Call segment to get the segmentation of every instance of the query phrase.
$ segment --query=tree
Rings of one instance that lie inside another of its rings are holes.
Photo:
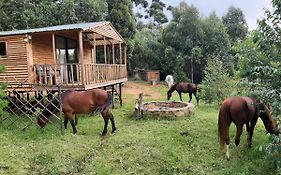
[[[106,0],[106,1],[108,5],[108,14],[106,18],[107,20],[112,22],[112,23],[118,31],[124,38],[128,38],[132,39],[136,31],[136,25],[135,18],[133,14],[132,8],[133,8],[131,0]]]
[[[225,27],[219,17],[213,12],[207,18],[202,20],[202,27],[203,33],[201,41],[202,54],[204,58],[207,58],[212,56],[213,55],[219,55],[219,57],[223,63],[224,67],[227,68],[228,71],[231,75],[233,71],[233,59],[229,52],[231,48],[230,39]],[[202,66],[200,69],[202,70],[206,64],[206,60],[202,60]]]
[[[63,0],[65,1],[58,0],[54,0],[50,1],[46,0],[5,0],[0,2],[0,16],[1,14],[0,29],[3,30],[25,29],[32,28],[43,27],[55,25],[74,23],[83,22],[90,22],[104,20],[107,10],[107,6],[104,0]]]
[[[200,95],[203,100],[208,103],[214,103],[218,105],[220,105],[224,99],[230,95],[233,89],[233,82],[227,71],[223,66],[223,64],[217,56],[212,56],[214,57],[209,58],[207,62],[207,64],[203,72],[204,72],[204,78],[202,82],[202,91],[201,95]]]
[[[265,14],[266,16],[259,22],[259,26],[258,30],[253,35],[252,41],[254,42],[254,46],[251,51],[245,52],[239,52],[241,62],[246,62],[240,66],[240,72],[245,74],[246,78],[249,83],[250,93],[254,95],[259,99],[263,101],[271,104],[276,114],[281,114],[281,95],[281,83],[280,79],[281,75],[281,61],[280,57],[281,53],[281,40],[280,42],[281,34],[281,29],[280,25],[281,19],[281,2],[274,0],[272,2],[274,9],[273,13],[267,10]],[[250,55],[254,54],[251,58]]]
[[[161,34],[161,42],[167,47],[171,48],[176,52],[173,52],[177,55],[173,56],[178,58],[173,60],[182,60],[181,64],[182,64],[182,71],[185,76],[188,75],[192,80],[191,76],[192,72],[190,67],[194,65],[191,61],[192,57],[192,48],[200,48],[200,40],[202,36],[201,23],[199,16],[199,10],[193,6],[188,6],[184,1],[177,7],[172,8],[173,17],[171,21],[163,30]],[[178,69],[178,67],[173,67],[174,70],[180,74],[181,69]],[[198,77],[196,73],[195,77],[197,83],[198,81]],[[170,60],[170,58],[165,58],[166,60]]]
[[[233,45],[235,43],[239,40],[243,40],[246,38],[248,31],[248,27],[246,22],[245,17],[242,10],[233,6],[232,6],[230,7],[229,8],[227,14],[222,17],[223,24],[226,26],[227,32],[230,37]]]

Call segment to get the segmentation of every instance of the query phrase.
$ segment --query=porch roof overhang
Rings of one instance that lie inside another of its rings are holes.
[[[54,26],[39,28],[22,30],[8,31],[4,31],[0,32],[0,37],[18,35],[26,34],[39,33],[48,32],[52,32],[57,33],[55,32],[70,31],[82,31],[83,33],[83,39],[90,42],[93,46],[93,41],[96,40],[96,45],[112,44],[126,44],[124,39],[123,38],[117,31],[111,23],[107,21],[103,21],[101,22],[94,22],[86,23],[70,24],[64,25]],[[103,40],[105,39],[106,41]]]

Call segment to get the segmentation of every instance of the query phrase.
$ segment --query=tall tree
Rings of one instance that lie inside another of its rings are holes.
[[[229,35],[231,39],[232,43],[234,43],[238,41],[239,39],[242,40],[246,38],[248,32],[248,28],[243,11],[240,9],[233,6],[229,7],[227,14],[222,17],[223,24],[226,26],[227,32]]]
[[[281,83],[280,79],[281,75],[281,40],[280,42],[281,34],[281,29],[280,25],[281,19],[281,1],[273,0],[272,2],[274,9],[272,12],[267,10],[264,18],[260,20],[259,27],[257,31],[253,33],[251,40],[247,40],[239,46],[238,55],[240,59],[240,75],[249,83],[245,84],[249,87],[250,94],[255,96],[260,99],[271,104],[275,110],[276,113],[281,114],[281,95]]]
[[[196,7],[187,5],[185,2],[181,2],[179,6],[172,8],[173,17],[170,23],[163,29],[162,34],[161,41],[162,39],[163,44],[174,49],[177,54],[178,60],[182,60],[184,61],[180,64],[184,64],[183,69],[184,74],[188,73],[188,77],[192,80],[191,75],[192,74],[191,69],[191,59],[192,49],[196,47],[200,47],[201,43],[202,33],[201,22],[199,16],[199,12]],[[195,75],[196,82],[198,84],[198,77],[199,76]],[[173,69],[177,69],[176,67]]]
[[[133,6],[131,0],[106,0],[106,1],[108,5],[108,14],[106,19],[109,21],[111,21],[121,35],[126,38],[133,38],[134,35],[136,31],[136,25],[135,18],[133,14],[133,9],[132,11]]]
[[[104,20],[107,10],[107,3],[103,0],[63,0],[65,1],[57,0],[51,0],[53,1],[45,0],[4,0],[0,2],[0,13],[1,17],[0,24],[0,30],[28,29],[29,28],[44,27],[48,26],[64,24],[82,22],[90,22]]]

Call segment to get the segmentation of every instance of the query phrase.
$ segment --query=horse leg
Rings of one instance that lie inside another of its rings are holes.
[[[64,119],[64,126],[66,130],[67,128],[68,118],[66,116]]]
[[[194,95],[197,101],[197,104],[199,104],[199,99],[196,94],[196,93],[195,91]]]
[[[230,153],[229,149],[230,141],[229,132],[229,128],[228,126],[225,132],[227,133],[225,136],[226,151],[226,154],[225,154],[228,161],[230,158]]]
[[[182,101],[182,97],[181,92],[178,92],[181,102]]]
[[[70,121],[73,131],[73,134],[76,134],[77,132],[74,120],[72,118]]]
[[[68,112],[69,113],[65,113],[65,118],[70,121],[73,131],[73,134],[76,134],[77,132],[74,120],[73,119],[73,114]]]
[[[107,114],[107,111],[105,111],[101,113],[102,116],[104,120],[104,127],[103,131],[101,135],[103,136],[106,135],[107,131],[108,124],[109,118]]]
[[[248,122],[246,125],[246,127],[248,134],[247,140],[248,146],[250,149],[252,146],[252,139],[255,126],[257,122],[257,119],[252,120],[249,124]]]
[[[242,135],[243,129],[243,125],[239,126],[241,125],[236,125],[236,129],[237,129],[236,133],[235,142],[237,149],[237,154],[239,158],[240,156],[240,145],[239,147],[240,141],[240,136]]]
[[[116,129],[114,117],[110,111],[108,111],[108,114],[111,122],[112,128],[112,133],[115,133],[117,129]]]
[[[75,126],[79,125],[78,124],[78,118],[76,114],[73,115],[75,115],[74,118],[75,122]]]
[[[189,99],[190,97],[189,102],[190,103],[192,99],[192,93],[189,93]]]

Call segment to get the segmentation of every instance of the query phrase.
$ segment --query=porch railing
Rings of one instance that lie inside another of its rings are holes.
[[[36,64],[33,66],[34,78],[35,84],[60,85],[68,86],[83,85],[89,85],[93,84],[111,82],[126,78],[127,78],[126,68],[126,64],[90,64],[70,63],[65,64],[46,64],[42,65]]]

